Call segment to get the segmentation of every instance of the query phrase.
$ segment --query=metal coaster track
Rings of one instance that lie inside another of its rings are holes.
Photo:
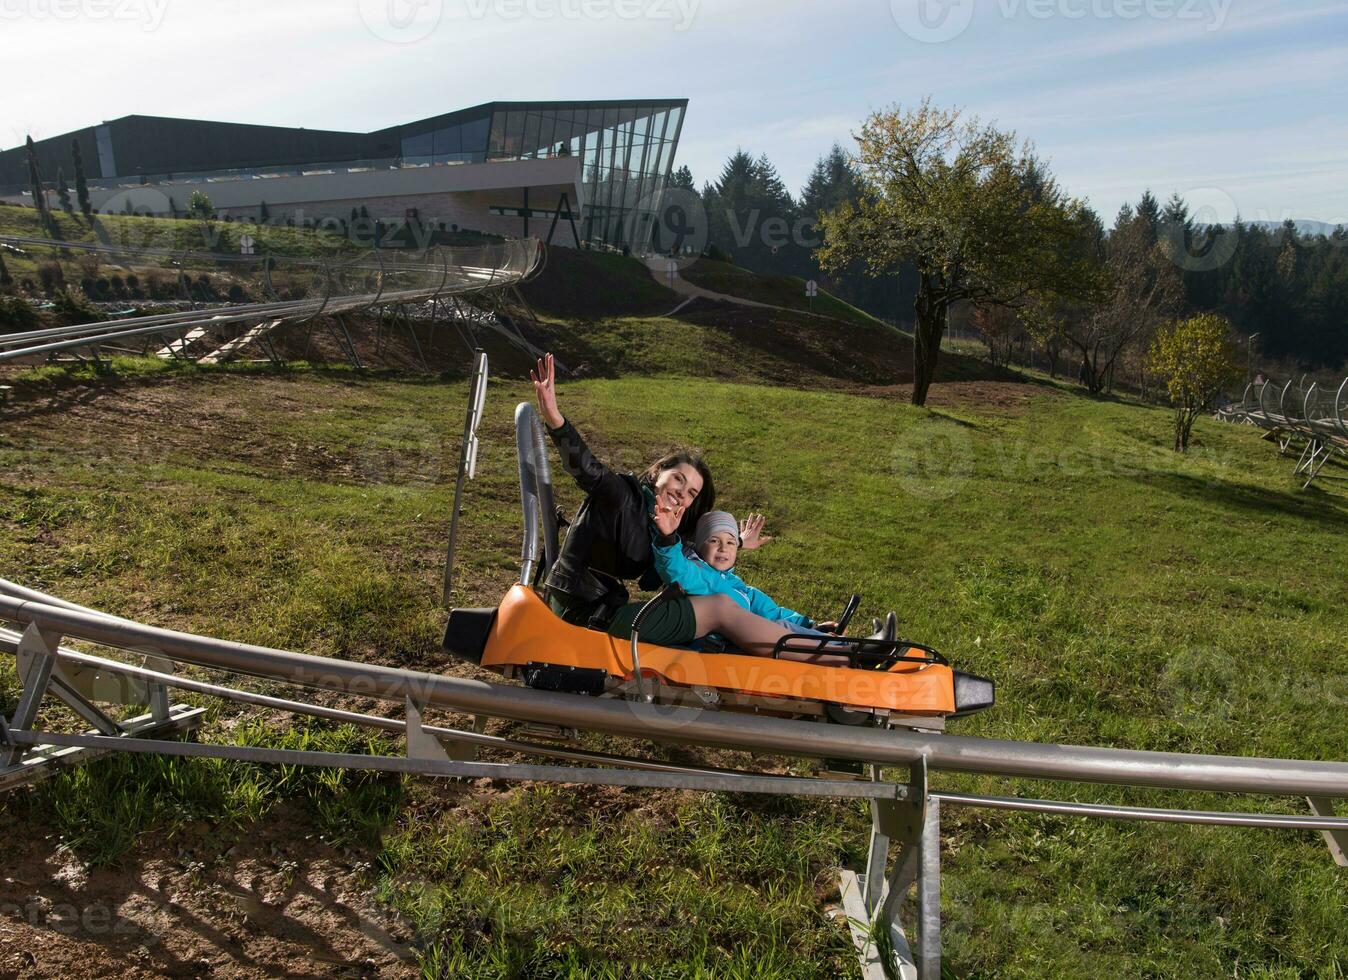
[[[1280,386],[1272,381],[1249,382],[1244,390],[1240,402],[1220,409],[1215,416],[1220,420],[1251,425],[1264,430],[1267,438],[1277,443],[1280,455],[1290,455],[1299,443],[1301,448],[1294,471],[1294,476],[1303,477],[1302,489],[1309,488],[1331,460],[1337,457],[1348,459],[1348,378],[1336,387],[1308,381],[1304,375],[1299,381],[1288,380]]]
[[[302,325],[316,318],[484,294],[514,288],[538,273],[543,263],[543,247],[536,238],[463,248],[435,248],[409,258],[379,250],[349,258],[226,256],[152,249],[133,249],[41,239],[0,237],[0,243],[115,254],[126,259],[171,260],[181,269],[190,263],[231,263],[261,266],[263,291],[272,302],[226,305],[0,335],[0,362],[85,349],[96,351],[101,344],[160,335],[183,335],[196,328],[272,321]],[[304,272],[311,282],[304,297],[281,300],[272,275],[279,269]],[[514,343],[515,339],[508,331],[501,331]]]

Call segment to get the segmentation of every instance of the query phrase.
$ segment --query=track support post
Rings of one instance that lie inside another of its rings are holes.
[[[1348,868],[1348,831],[1324,830],[1321,832],[1332,856],[1338,866]],[[1307,797],[1308,802],[1313,812],[1318,816],[1331,817],[1336,816],[1335,804],[1333,799],[1319,797]]]
[[[448,747],[432,734],[426,731],[423,722],[424,706],[409,697],[405,699],[407,755],[408,759],[439,761],[476,761],[476,746],[470,743],[453,743]]]
[[[909,783],[892,798],[876,798],[871,800],[872,830],[864,874],[843,870],[839,880],[843,906],[866,980],[884,980],[890,975],[906,980],[940,980],[941,941],[940,926],[939,801],[928,798],[926,760],[914,762]],[[900,916],[909,888],[917,884],[917,956],[913,952]],[[887,973],[881,951],[886,937],[891,959]],[[892,846],[897,845],[892,871],[886,871]],[[880,767],[872,766],[872,781],[880,781]]]
[[[33,727],[43,698],[48,690],[56,660],[55,655],[61,640],[61,636],[41,631],[35,623],[30,623],[24,630],[18,646],[18,663],[23,679],[23,689],[14,713],[7,723],[7,730],[26,731]],[[26,751],[22,745],[10,743],[0,754],[0,769],[6,769],[19,763]]]

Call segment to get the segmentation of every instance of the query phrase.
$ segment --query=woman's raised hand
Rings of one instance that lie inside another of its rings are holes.
[[[765,520],[764,515],[752,513],[740,522],[740,550],[754,550],[772,540],[772,536],[762,534]]]
[[[684,510],[683,506],[672,504],[666,494],[657,494],[652,515],[652,520],[662,535],[667,536],[675,533],[678,529],[682,520]]]
[[[531,371],[531,378],[533,382],[541,416],[548,428],[556,429],[563,425],[565,421],[557,406],[555,383],[555,368],[553,354],[547,353],[545,357],[537,360],[536,369]]]

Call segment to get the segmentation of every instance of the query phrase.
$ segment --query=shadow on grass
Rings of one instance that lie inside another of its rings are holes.
[[[1144,474],[1134,477],[1141,483],[1188,499],[1216,502],[1230,509],[1269,516],[1288,516],[1336,529],[1348,528],[1348,511],[1340,500],[1297,490],[1282,492],[1216,479],[1205,479],[1177,472]]]

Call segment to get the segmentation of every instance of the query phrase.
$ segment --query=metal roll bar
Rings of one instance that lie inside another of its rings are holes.
[[[534,458],[535,435],[534,428],[538,423],[536,411],[530,403],[522,402],[517,407],[515,413],[516,442],[521,502],[523,517],[523,534],[521,554],[520,582],[525,585],[533,583],[538,568],[540,556],[539,531],[541,526],[540,503],[537,489],[538,483]]]

